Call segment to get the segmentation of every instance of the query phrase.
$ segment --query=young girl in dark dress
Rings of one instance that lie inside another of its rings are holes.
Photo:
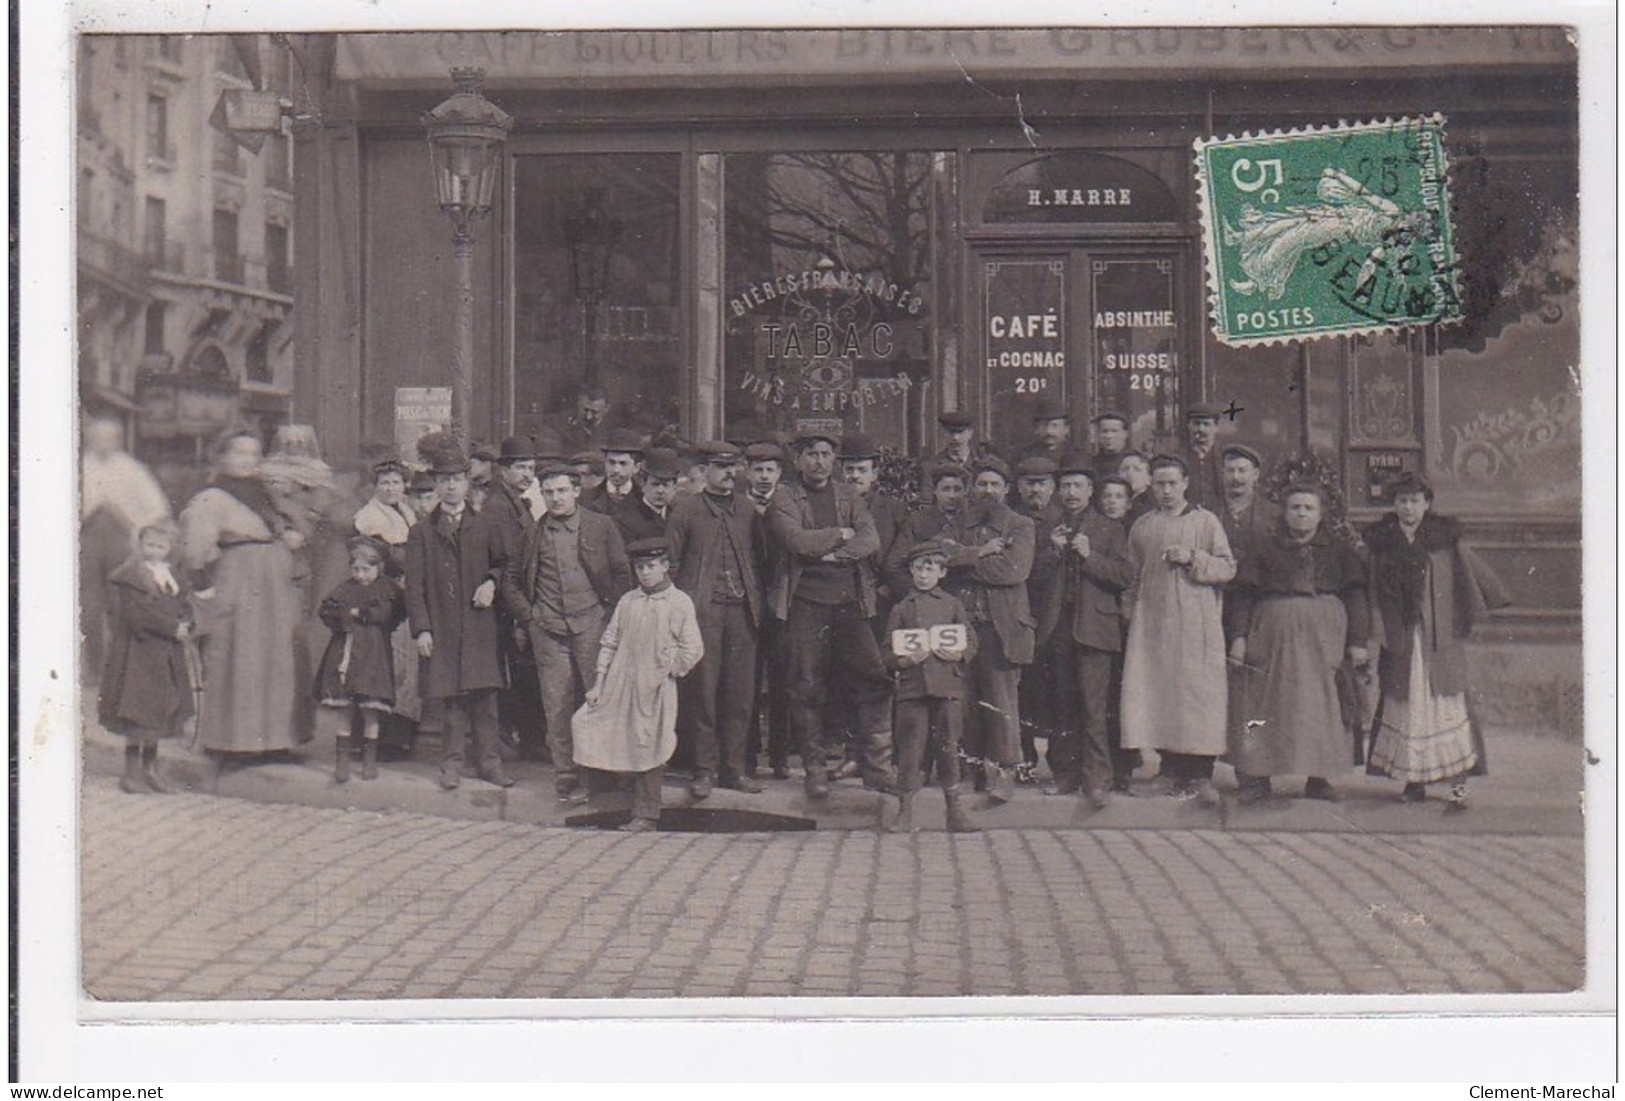
[[[370,537],[357,536],[349,540],[350,576],[325,597],[319,609],[320,620],[333,632],[317,671],[315,694],[319,703],[318,722],[334,732],[336,745],[335,782],[344,783],[349,779],[353,715],[358,712],[362,719],[363,755],[362,780],[375,780],[380,716],[389,711],[394,699],[394,684],[391,633],[404,617],[404,604],[399,586],[383,577],[384,548]]]
[[[108,596],[112,635],[103,671],[97,712],[104,726],[127,737],[121,790],[133,794],[169,791],[157,772],[158,740],[179,735],[184,721],[193,714],[192,690],[183,643],[192,633],[192,616],[187,585],[169,561],[179,529],[166,519],[142,528],[137,537],[137,553],[109,575]]]

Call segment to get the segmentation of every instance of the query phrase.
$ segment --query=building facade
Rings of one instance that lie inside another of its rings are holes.
[[[1577,727],[1580,584],[1577,67],[1575,45],[1559,27],[765,31],[761,30],[294,35],[298,202],[294,228],[300,298],[293,408],[337,455],[391,435],[413,388],[449,386],[454,306],[451,226],[436,208],[422,116],[450,92],[453,67],[484,68],[486,95],[514,117],[493,214],[476,232],[474,436],[530,430],[569,405],[583,383],[606,389],[616,421],[691,437],[856,427],[908,453],[934,449],[938,411],[964,408],[995,441],[1019,441],[1040,404],[1062,402],[1080,427],[1103,409],[1128,413],[1138,446],[1173,447],[1192,400],[1234,404],[1221,435],[1257,445],[1271,461],[1313,452],[1340,472],[1355,521],[1380,515],[1397,471],[1424,470],[1438,487],[1438,509],[1464,517],[1475,544],[1515,587],[1519,603],[1481,633],[1480,646],[1515,653],[1520,688],[1497,687],[1495,707],[1508,721]],[[1192,155],[1194,138],[1437,113],[1444,115],[1465,322],[1389,335],[1236,350],[1209,335]]]
[[[293,143],[287,133],[269,135],[254,153],[208,123],[222,91],[260,86],[287,89],[291,54],[267,36],[86,35],[79,38],[77,65],[77,260],[79,315],[78,387],[84,411],[123,419],[133,451],[155,467],[174,493],[184,494],[212,435],[235,420],[249,418],[267,431],[288,419],[293,382]]]

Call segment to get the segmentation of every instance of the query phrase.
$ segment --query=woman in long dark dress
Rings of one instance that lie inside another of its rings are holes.
[[[1382,695],[1377,734],[1368,760],[1368,771],[1405,781],[1402,801],[1424,801],[1428,782],[1450,782],[1450,810],[1466,809],[1468,776],[1486,773],[1482,739],[1468,711],[1465,638],[1488,610],[1511,604],[1510,596],[1494,573],[1461,544],[1461,525],[1451,518],[1432,513],[1433,490],[1425,478],[1412,474],[1394,485],[1395,511],[1374,524],[1365,535],[1372,562],[1374,602],[1381,620],[1380,674]]]
[[[1354,547],[1323,525],[1324,499],[1317,485],[1297,485],[1283,492],[1283,519],[1270,537],[1252,541],[1226,598],[1237,633],[1231,643],[1230,658],[1244,667],[1238,723],[1232,722],[1227,757],[1237,772],[1240,802],[1251,803],[1270,795],[1273,775],[1306,775],[1305,797],[1336,801],[1342,797],[1329,780],[1350,767],[1351,755],[1344,728],[1336,677],[1345,655],[1357,665],[1368,660],[1365,644],[1370,629],[1365,566]]]
[[[304,613],[294,578],[294,551],[304,543],[299,531],[278,510],[268,489],[258,476],[263,453],[260,439],[250,428],[229,429],[216,443],[216,477],[185,508],[180,518],[184,564],[193,576],[205,684],[198,716],[199,740],[206,750],[246,754],[289,750],[309,740],[310,701],[299,691],[296,639]]]

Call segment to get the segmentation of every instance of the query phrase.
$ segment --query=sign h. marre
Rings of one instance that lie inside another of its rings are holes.
[[[1196,141],[1195,150],[1213,332],[1224,344],[1247,345],[1318,336],[1355,334],[1451,321],[1461,316],[1456,261],[1449,209],[1442,117],[1418,118]]]

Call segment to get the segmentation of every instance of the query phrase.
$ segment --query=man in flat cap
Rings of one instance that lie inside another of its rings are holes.
[[[742,451],[726,441],[705,441],[695,447],[706,463],[703,490],[674,501],[667,530],[677,587],[692,596],[706,653],[684,686],[684,704],[692,731],[694,770],[691,793],[695,801],[707,798],[716,784],[752,794],[763,790],[746,769],[746,743],[754,704],[759,625],[763,617],[763,593],[758,573],[756,538],[758,519],[749,501],[737,492],[737,481],[744,464]]]
[[[877,491],[879,484],[880,447],[872,438],[861,432],[849,432],[842,436],[837,451],[845,481],[857,489],[873,517],[881,548],[871,559],[876,578],[876,615],[870,620],[884,649],[884,626],[892,605],[908,586],[907,573],[888,567],[889,556],[896,545],[907,511],[902,501]],[[854,694],[843,691],[838,684],[830,694],[826,714],[826,734],[836,734],[836,739],[826,748],[844,758],[832,774],[836,780],[861,776]]]
[[[978,650],[968,668],[972,718],[966,730],[966,755],[981,761],[982,781],[993,804],[1006,802],[1011,798],[1016,766],[1021,762],[1019,692],[1022,668],[1034,659],[1034,625],[1027,589],[1035,552],[1034,522],[1009,508],[1010,468],[998,457],[987,457],[973,464],[972,501],[960,510],[955,528],[947,589],[962,599],[978,637]]]
[[[1013,470],[1015,479],[1016,499],[1013,504],[1017,511],[1031,519],[1039,527],[1053,521],[1060,508],[1054,501],[1056,482],[1057,461],[1042,455],[1030,455],[1018,461]],[[1062,455],[1063,460],[1070,456]]]
[[[1065,795],[1082,792],[1096,810],[1104,806],[1117,774],[1110,751],[1109,719],[1117,657],[1123,645],[1123,625],[1119,610],[1119,596],[1129,583],[1128,539],[1122,525],[1091,506],[1096,476],[1081,458],[1063,462],[1059,471],[1060,519],[1039,535],[1038,558],[1046,578],[1046,588],[1037,604],[1038,663],[1046,665],[1052,674],[1047,683],[1057,730],[1049,745],[1048,760],[1056,781],[1046,794]]]
[[[1186,415],[1187,446],[1183,456],[1189,471],[1189,486],[1186,499],[1189,504],[1205,507],[1217,514],[1224,493],[1222,463],[1218,442],[1218,425],[1220,417],[1224,415],[1224,408],[1212,402],[1197,402],[1188,407]]]
[[[798,479],[779,488],[768,514],[770,531],[783,550],[783,568],[775,579],[771,603],[773,614],[785,622],[788,639],[791,725],[801,748],[807,796],[820,799],[829,795],[829,779],[823,758],[822,704],[832,662],[842,666],[858,700],[866,785],[884,789],[893,783],[891,723],[892,685],[869,621],[876,612],[876,585],[872,557],[880,547],[874,521],[856,488],[834,478],[838,441],[827,434],[812,432],[796,440]]]
[[[877,491],[879,486],[880,447],[872,438],[862,432],[850,432],[842,437],[838,450],[842,471],[846,481],[857,489],[875,522],[881,546],[873,560],[877,575],[878,619],[882,622],[892,602],[908,589],[907,575],[887,573],[885,564],[907,514],[903,501]]]
[[[439,784],[448,791],[459,786],[467,736],[472,731],[475,740],[478,775],[494,785],[509,787],[499,753],[498,691],[505,686],[495,599],[504,564],[500,537],[489,517],[476,513],[468,503],[468,461],[454,442],[431,453],[438,498],[436,506],[409,530],[405,553],[405,601],[411,630],[421,660],[420,694],[441,709],[444,745]]]
[[[1021,783],[1033,783],[1038,759],[1035,737],[1052,738],[1055,723],[1051,705],[1052,692],[1052,670],[1041,651],[1022,673],[1019,691],[1021,722],[1022,761],[1017,765],[1017,780]],[[1033,521],[1037,540],[1037,552],[1042,552],[1045,535],[1060,520],[1061,506],[1055,499],[1057,462],[1045,456],[1033,455],[1021,459],[1014,468],[1017,500],[1012,504],[1017,512]],[[1039,609],[1056,562],[1056,557],[1035,553],[1035,561],[1027,584],[1031,608]],[[1074,458],[1070,454],[1063,456],[1063,463]]]
[[[573,755],[572,716],[594,675],[602,633],[619,598],[632,587],[632,575],[623,540],[613,521],[579,506],[580,486],[572,469],[560,463],[546,466],[537,476],[549,512],[532,530],[523,551],[509,561],[503,573],[501,596],[512,617],[528,629],[547,729],[547,738],[555,770],[555,792],[561,802],[575,804],[587,801],[588,793],[581,783]]]
[[[1257,491],[1263,464],[1262,456],[1256,449],[1241,443],[1228,443],[1220,449],[1224,494],[1216,509],[1239,563],[1245,556],[1249,545],[1259,539],[1268,539],[1274,534],[1281,518],[1281,509]]]
[[[938,418],[938,424],[947,440],[944,446],[927,459],[927,466],[942,462],[949,462],[962,467],[967,467],[974,461],[987,455],[996,453],[989,443],[977,439],[973,419],[969,413],[961,410],[943,411]]]

